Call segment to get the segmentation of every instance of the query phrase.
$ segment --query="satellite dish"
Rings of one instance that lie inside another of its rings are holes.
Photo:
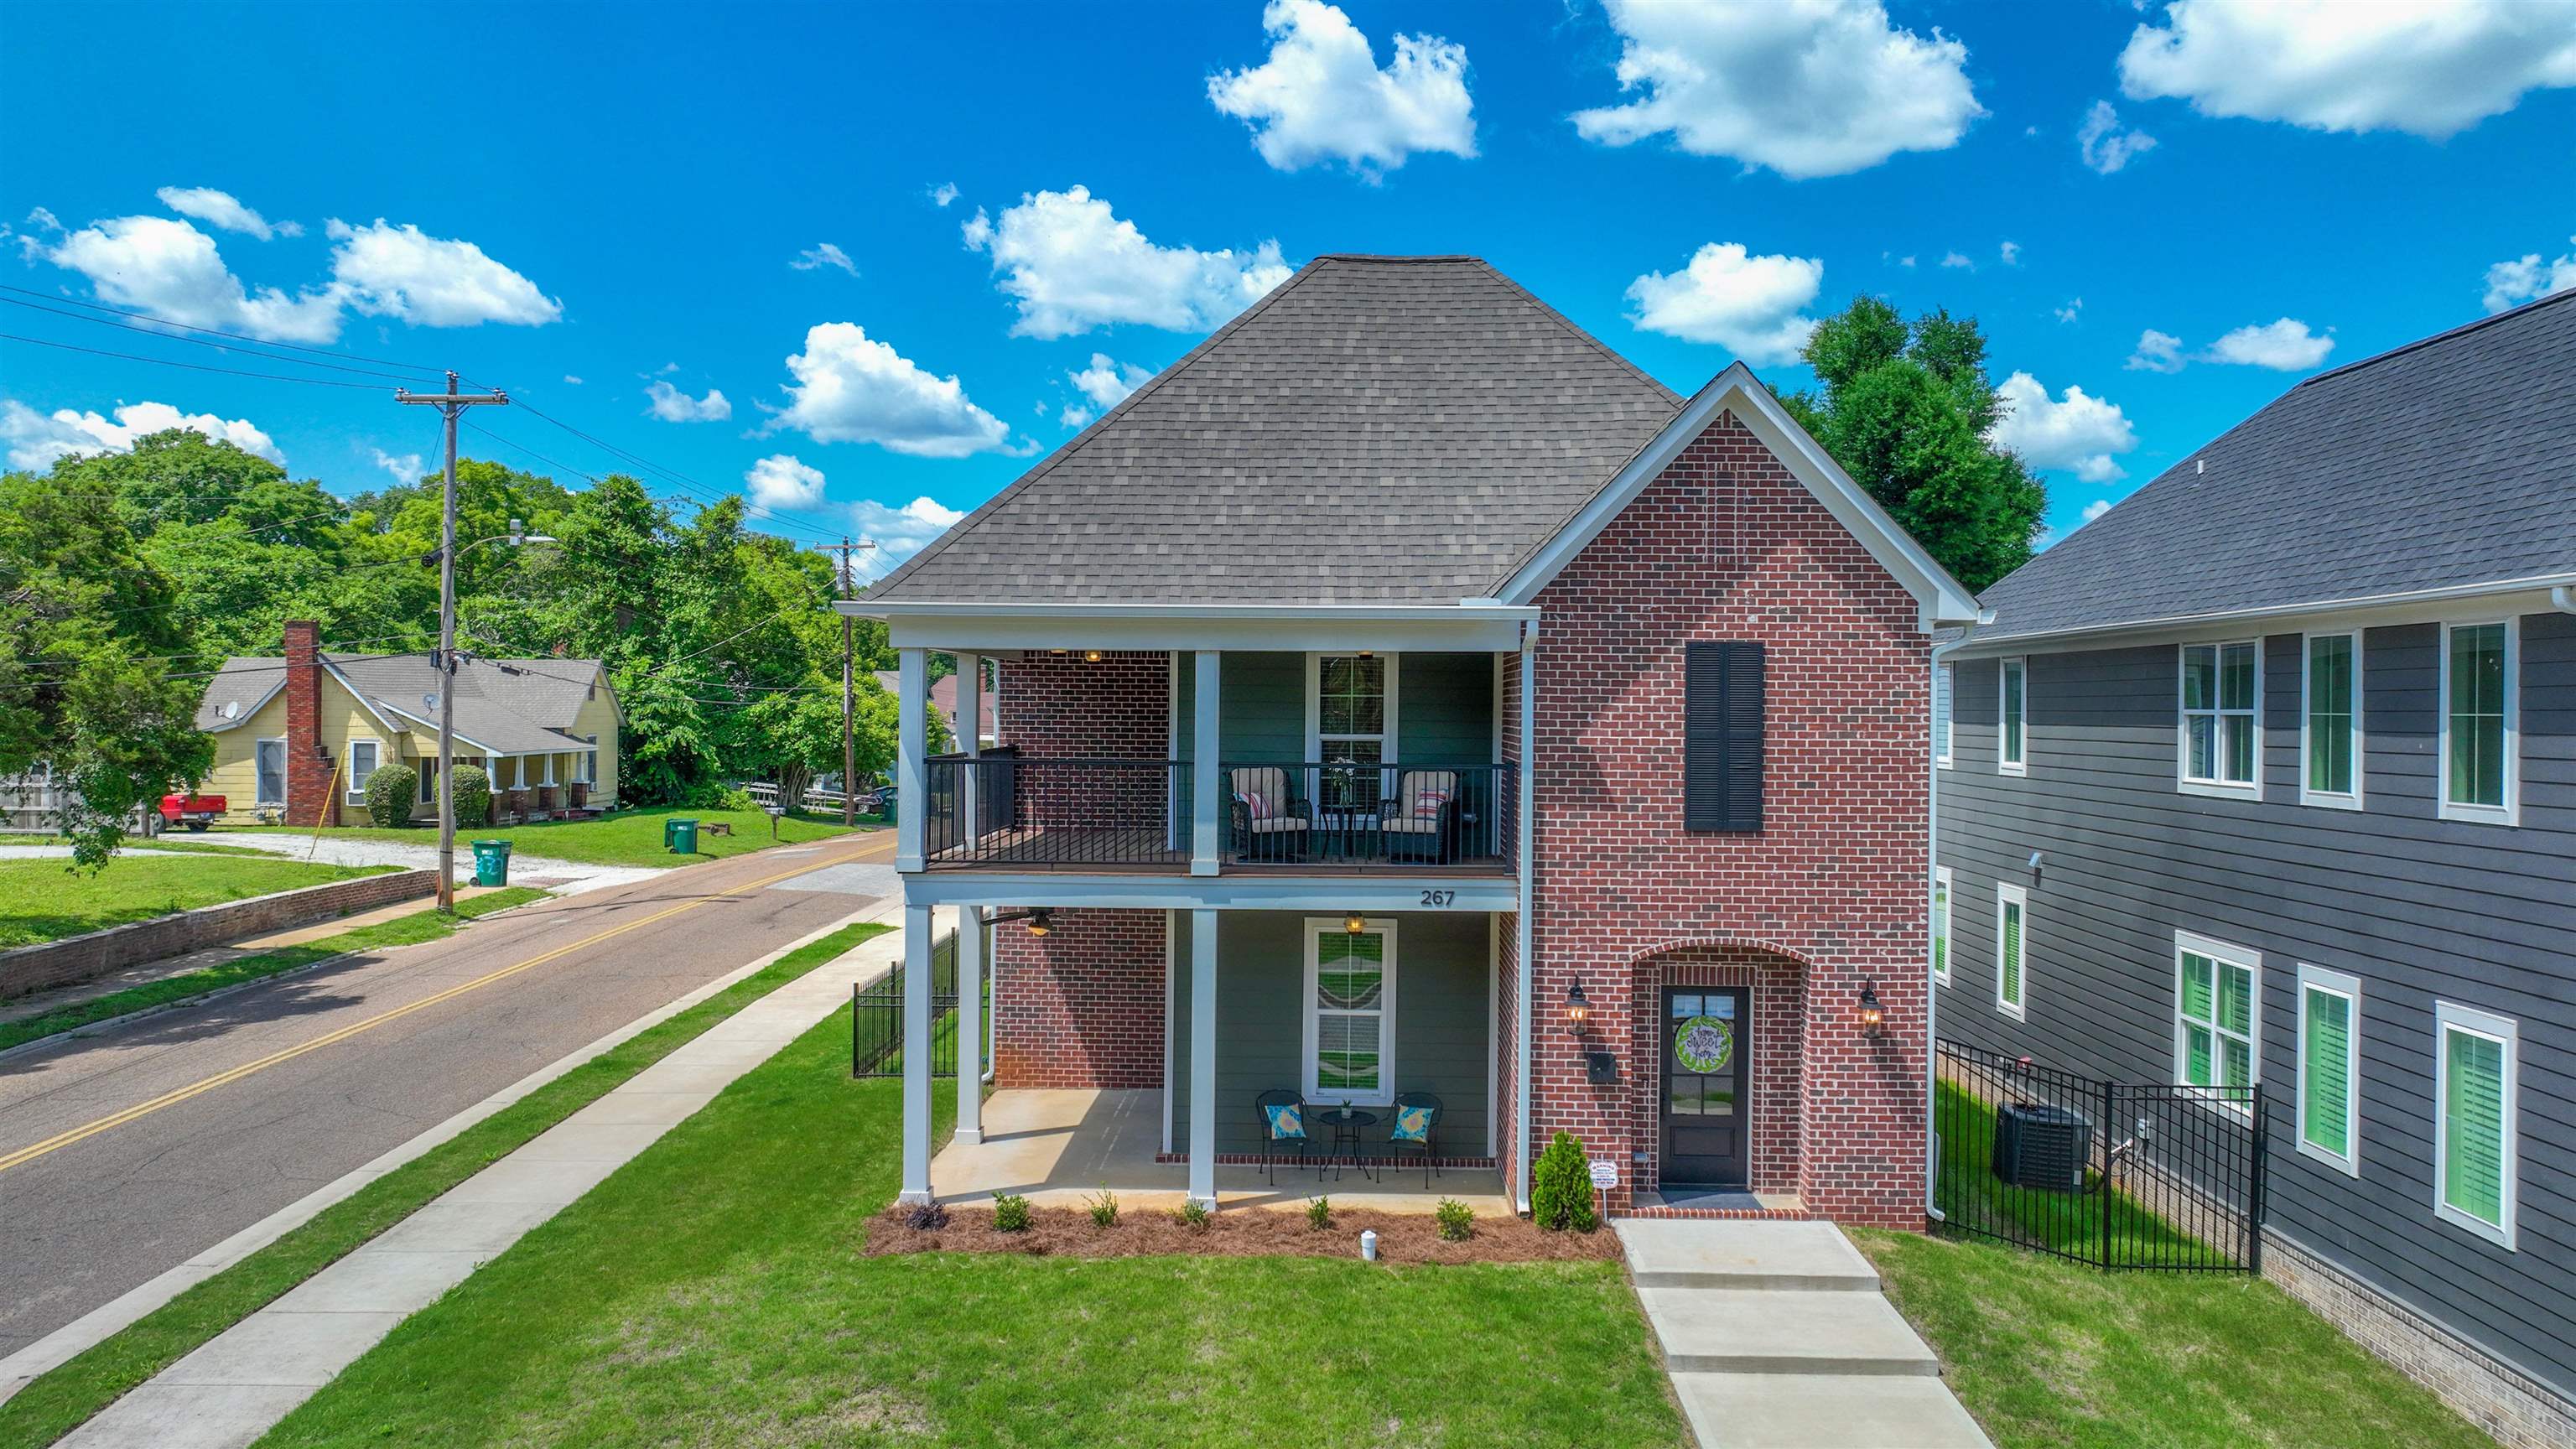
[[[434,709],[438,707],[439,701],[439,695],[433,691],[423,695],[424,707]]]
[[[239,700],[228,700],[221,706],[220,715],[225,720],[233,720],[239,717],[241,708]]]

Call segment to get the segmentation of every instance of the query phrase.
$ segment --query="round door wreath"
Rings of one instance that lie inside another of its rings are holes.
[[[1712,1074],[1723,1070],[1731,1061],[1734,1044],[1734,1033],[1731,1023],[1719,1018],[1702,1015],[1685,1020],[1676,1034],[1674,1051],[1677,1061],[1684,1070],[1697,1074]]]

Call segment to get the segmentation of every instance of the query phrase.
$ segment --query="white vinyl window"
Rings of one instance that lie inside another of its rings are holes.
[[[1387,1105],[1393,1101],[1395,1073],[1396,923],[1390,918],[1368,918],[1361,932],[1351,933],[1342,918],[1312,918],[1305,922],[1305,984],[1303,1096],[1312,1102]]]
[[[1384,653],[1309,654],[1309,737],[1324,768],[1318,797],[1327,808],[1372,807],[1387,784],[1381,773],[1364,767],[1393,763],[1397,712],[1395,656]]]
[[[2021,656],[1999,660],[1998,769],[2001,774],[2027,774],[2027,660]]]
[[[2437,1217],[2511,1250],[2515,1249],[2518,1187],[2518,1024],[2511,1019],[2452,1003],[2436,1001],[2436,1051],[2437,1063],[2435,1202]]]
[[[282,738],[263,738],[255,741],[255,805],[283,805],[287,798],[287,741]]]
[[[2253,1087],[2259,1077],[2260,957],[2254,951],[2185,932],[2176,932],[2176,974],[2175,1079],[2178,1085],[2211,1089],[2231,1110],[2250,1115],[2249,1094],[2238,1090]]]
[[[2355,1177],[2359,1175],[2361,992],[2357,978],[2303,963],[2298,968],[2298,1046],[2297,1123],[2299,1152]]]
[[[2259,795],[2260,737],[2258,710],[2260,687],[2260,651],[2253,641],[2183,646],[2180,651],[2181,684],[2180,783],[2186,793]]]
[[[1951,929],[1951,908],[1952,870],[1948,867],[1937,868],[1932,898],[1930,927],[1933,973],[1937,983],[1947,986],[1950,981],[1949,949]]]
[[[350,739],[347,746],[347,795],[350,802],[361,802],[365,799],[367,784],[380,765],[381,744],[377,739]]]
[[[1998,1011],[2017,1020],[2024,1019],[2026,998],[2027,894],[2025,888],[1999,883],[1997,909],[1996,999]]]
[[[597,735],[583,737],[593,748],[581,752],[575,759],[575,774],[573,783],[589,786],[597,784],[597,767],[598,753],[596,749]]]
[[[1955,690],[1954,665],[1944,664],[1936,670],[1932,704],[1932,721],[1937,765],[1946,769],[1953,764],[1952,744],[1953,702]]]
[[[2439,814],[2442,818],[2513,824],[2517,814],[2518,739],[2516,674],[2518,642],[2515,620],[2450,624],[2443,629],[2440,672]]]
[[[2358,810],[2362,804],[2363,756],[2362,671],[2362,637],[2358,632],[2306,635],[2302,642],[2301,803]]]

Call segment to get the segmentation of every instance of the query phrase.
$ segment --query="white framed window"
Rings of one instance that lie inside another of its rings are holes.
[[[1931,903],[1930,926],[1933,974],[1937,983],[1945,986],[1950,983],[1949,949],[1951,929],[1952,868],[1939,866],[1936,871]]]
[[[2232,1089],[2249,1088],[2259,1080],[2260,955],[2253,950],[2178,930],[2175,951],[2175,1080],[2178,1085],[2228,1091],[2223,1103],[2232,1111],[2250,1116],[2250,1103],[2236,1100]]]
[[[1952,731],[1953,723],[1953,702],[1955,691],[1955,665],[1943,664],[1935,672],[1932,706],[1932,725],[1937,766],[1948,769],[1953,763]]]
[[[2436,1151],[2434,1197],[2437,1217],[2511,1250],[2517,1248],[2519,1027],[2514,1020],[2453,1003],[2436,1001]]]
[[[2515,619],[2445,624],[2442,632],[2440,674],[2439,814],[2443,819],[2516,824],[2518,809],[2518,731],[2517,710],[2518,632]]]
[[[2297,1151],[2357,1178],[2359,1174],[2361,987],[2356,977],[2303,963],[2297,967],[2298,1011]]]
[[[1998,883],[1997,896],[1996,1000],[1999,1011],[2015,1020],[2025,1019],[2027,924],[2027,892],[2023,887]]]
[[[2259,715],[2261,672],[2260,650],[2256,641],[2183,645],[2180,650],[2180,717],[2178,765],[2180,788],[2189,793],[2260,797],[2261,734]]]
[[[1342,762],[1361,767],[1394,763],[1398,712],[1396,656],[1387,652],[1313,653],[1307,656],[1308,737],[1313,759],[1329,767]],[[1361,770],[1327,768],[1316,796],[1327,809],[1363,803],[1371,807],[1390,782]]]
[[[597,784],[597,770],[598,752],[596,748],[597,735],[582,736],[586,743],[594,747],[581,752],[575,759],[575,777],[573,783],[589,786]]]
[[[347,798],[351,803],[364,802],[368,782],[379,767],[381,759],[381,742],[372,738],[353,738],[347,742]]]
[[[254,742],[256,805],[281,805],[287,802],[287,740],[283,738],[261,738]]]
[[[2357,810],[2363,803],[2364,739],[2362,702],[2363,636],[2357,632],[2313,633],[2302,636],[2300,803]]]
[[[1350,932],[1343,917],[1306,919],[1303,1097],[1314,1102],[1389,1105],[1394,1097],[1397,960],[1396,923],[1392,918],[1367,918],[1360,933]]]
[[[1998,679],[1998,773],[2021,775],[2027,774],[2027,660],[2023,657],[2010,657],[1999,660]]]

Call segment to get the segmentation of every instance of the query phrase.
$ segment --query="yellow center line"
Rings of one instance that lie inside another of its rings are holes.
[[[727,897],[760,888],[819,869],[822,863],[808,859],[797,867],[706,895],[614,927],[306,1041],[243,1064],[1,1156],[1,1172],[266,1069],[335,1044],[382,1025],[632,931]]]

